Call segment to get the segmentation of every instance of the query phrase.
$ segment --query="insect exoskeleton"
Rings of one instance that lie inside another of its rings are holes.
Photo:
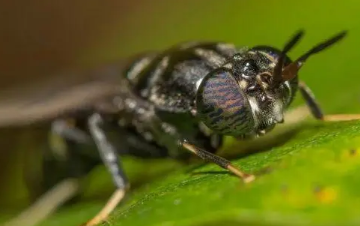
[[[215,154],[222,144],[222,135],[228,135],[240,138],[249,138],[262,135],[273,129],[277,123],[283,123],[283,114],[292,101],[298,89],[314,117],[319,120],[338,121],[360,119],[360,115],[324,115],[310,90],[303,82],[298,80],[298,72],[309,57],[329,47],[343,38],[347,32],[342,32],[317,45],[292,62],[287,54],[303,35],[301,30],[289,40],[282,50],[267,46],[237,49],[234,45],[214,42],[199,42],[180,45],[163,52],[145,55],[137,60],[125,61],[94,71],[87,76],[82,73],[78,79],[74,79],[73,84],[63,84],[62,89],[52,90],[54,95],[46,95],[49,86],[35,87],[42,95],[28,95],[0,102],[0,126],[9,125],[19,125],[46,119],[55,119],[51,132],[60,137],[69,156],[68,161],[62,161],[61,168],[68,173],[60,176],[81,178],[100,162],[105,165],[113,179],[116,190],[102,210],[84,225],[93,226],[105,220],[124,197],[130,185],[121,164],[122,155],[131,155],[143,158],[172,158],[181,159],[182,154],[194,154],[203,159],[214,163],[240,177],[247,183],[254,180],[256,176],[244,172],[229,161]],[[86,110],[81,114],[72,114],[75,123],[68,123],[67,118],[59,117],[65,113],[79,113],[80,108]],[[28,221],[23,213],[18,221],[13,221],[14,225],[24,225],[18,222]],[[47,159],[51,170],[44,169],[54,175],[53,163]],[[116,131],[116,140],[109,133],[113,127]],[[89,146],[94,147],[95,155],[89,152]],[[55,147],[50,147],[53,154]],[[39,101],[38,96],[45,97]]]

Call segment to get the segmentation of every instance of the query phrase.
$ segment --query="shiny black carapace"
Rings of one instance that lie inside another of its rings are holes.
[[[214,154],[221,147],[223,136],[228,135],[244,139],[254,138],[269,132],[279,123],[284,123],[283,114],[291,103],[298,89],[315,118],[321,120],[346,120],[359,119],[360,115],[341,115],[325,116],[305,83],[298,80],[298,72],[308,58],[332,45],[342,39],[346,33],[342,32],[317,45],[292,62],[286,53],[304,36],[301,30],[281,50],[268,46],[256,46],[252,48],[237,48],[231,44],[215,42],[199,42],[181,44],[163,52],[144,54],[132,60],[115,64],[96,70],[74,76],[74,81],[71,86],[64,85],[41,95],[32,93],[0,103],[0,126],[19,125],[52,119],[51,135],[61,140],[64,145],[49,145],[51,152],[44,162],[45,185],[49,187],[54,185],[50,179],[58,166],[65,172],[61,177],[83,177],[95,166],[100,163],[105,164],[116,186],[116,191],[102,211],[85,225],[94,225],[104,220],[122,199],[129,184],[119,161],[122,155],[131,155],[144,158],[159,158],[168,157],[180,159],[186,159],[191,153],[227,169],[248,182],[256,179],[253,175],[242,172],[227,160]]]

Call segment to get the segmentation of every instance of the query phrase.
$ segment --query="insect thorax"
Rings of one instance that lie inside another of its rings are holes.
[[[153,106],[155,116],[159,118],[159,124],[167,130],[162,137],[168,136],[169,133],[173,133],[173,137],[184,138],[212,151],[216,150],[221,142],[220,136],[213,133],[200,122],[196,115],[195,103],[198,87],[202,79],[211,71],[225,63],[225,61],[237,52],[236,48],[232,45],[221,43],[186,43],[181,45],[174,47],[164,52],[144,56],[135,61],[129,68],[127,75],[133,90],[136,95],[149,102]],[[171,149],[171,144],[167,145]],[[173,143],[177,141],[173,139]]]

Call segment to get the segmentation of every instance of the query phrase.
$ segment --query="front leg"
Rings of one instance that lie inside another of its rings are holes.
[[[104,125],[104,119],[97,113],[92,115],[89,119],[88,124],[90,132],[94,140],[99,152],[101,158],[106,167],[111,174],[115,185],[116,186],[116,190],[113,194],[100,212],[94,217],[90,220],[83,225],[85,226],[92,226],[103,222],[116,207],[121,201],[124,198],[126,189],[129,187],[125,174],[121,166],[118,158],[118,154],[114,146],[108,139],[103,129]]]
[[[360,119],[360,114],[343,114],[327,115],[323,114],[323,113],[313,94],[310,89],[304,82],[300,82],[299,85],[299,89],[306,103],[310,109],[312,114],[316,119],[324,121],[343,121],[356,120]]]
[[[233,165],[230,161],[226,159],[211,153],[192,144],[185,140],[183,140],[179,142],[180,146],[201,158],[206,161],[212,162],[223,168],[228,170],[237,176],[243,179],[244,182],[247,183],[252,181],[256,178],[255,177],[254,175],[245,173]]]

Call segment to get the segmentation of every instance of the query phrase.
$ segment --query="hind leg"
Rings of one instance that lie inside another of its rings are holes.
[[[93,114],[89,119],[88,124],[90,132],[94,140],[99,152],[101,159],[111,175],[113,180],[116,187],[115,191],[108,201],[97,215],[83,225],[92,226],[100,223],[107,219],[107,218],[116,207],[121,201],[124,197],[126,191],[129,186],[128,182],[123,169],[119,160],[118,152],[114,144],[111,143],[105,133],[104,128],[105,124],[103,118],[98,114]]]
[[[60,181],[66,178],[71,178],[80,179],[87,175],[94,167],[101,163],[96,155],[96,150],[93,142],[89,134],[82,128],[78,124],[70,122],[67,120],[60,119],[53,122],[50,134],[49,133],[48,151],[44,153],[43,168],[43,186],[46,191]]]
[[[76,126],[70,123],[66,120],[58,120],[53,123],[49,136],[49,141],[42,158],[41,175],[36,175],[40,180],[26,182],[35,201],[31,206],[16,217],[4,225],[9,226],[25,225],[29,226],[36,225],[52,213],[60,206],[74,198],[80,193],[81,187],[81,179],[89,173],[94,167],[100,163],[98,159],[94,158],[89,155],[83,155],[84,151],[89,149],[93,144],[87,133]],[[86,137],[88,139],[82,139]]]

